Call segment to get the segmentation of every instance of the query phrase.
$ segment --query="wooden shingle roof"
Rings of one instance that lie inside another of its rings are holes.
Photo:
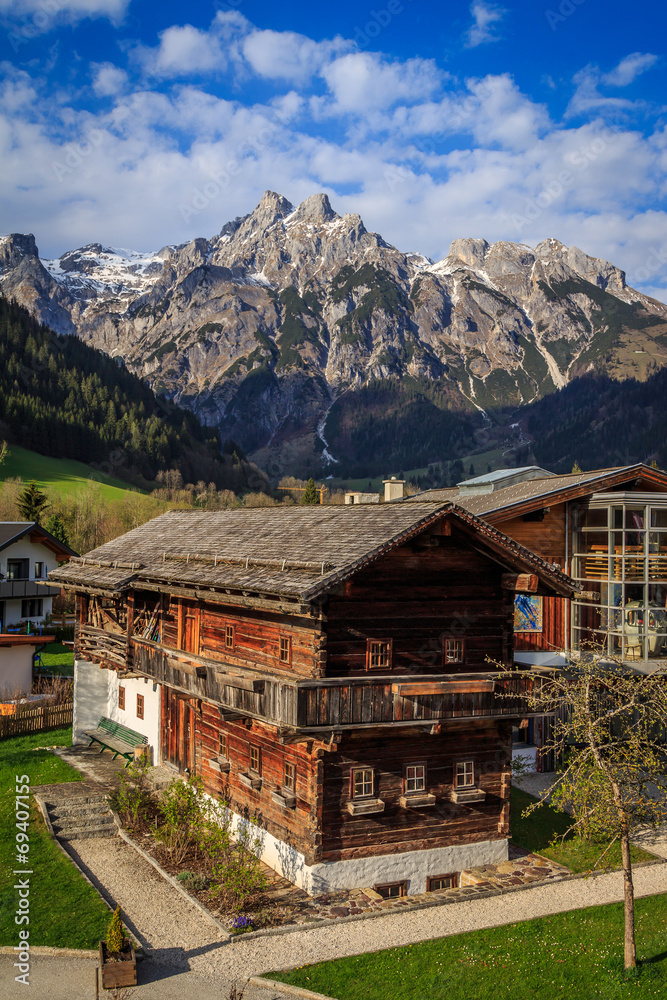
[[[573,582],[556,568],[463,509],[451,505],[427,503],[234,509],[221,511],[170,511],[50,573],[49,580],[77,589],[95,589],[118,592],[130,586],[243,591],[310,601],[355,573],[365,565],[414,536],[447,515],[457,519],[466,530],[484,538],[494,557],[519,571],[537,573],[554,593],[569,594],[574,588]]]

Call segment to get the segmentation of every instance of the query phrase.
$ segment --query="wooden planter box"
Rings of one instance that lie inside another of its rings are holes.
[[[133,946],[128,942],[123,953],[121,953],[121,960],[109,961],[105,942],[99,942],[99,964],[102,989],[107,990],[120,987],[137,985],[136,964],[136,958]]]

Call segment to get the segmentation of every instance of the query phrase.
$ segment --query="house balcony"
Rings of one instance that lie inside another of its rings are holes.
[[[16,579],[14,580],[0,581],[0,600],[32,598],[41,598],[58,595],[61,592],[59,587],[44,586],[44,581],[24,579]]]
[[[147,640],[132,638],[125,668],[194,697],[218,705],[222,715],[255,718],[289,731],[313,735],[371,727],[435,726],[449,720],[468,720],[488,718],[514,718],[529,715],[525,698],[531,680],[516,674],[499,678],[493,673],[445,675],[393,675],[346,678],[293,680],[244,669],[165,647]],[[93,631],[87,627],[80,632]]]

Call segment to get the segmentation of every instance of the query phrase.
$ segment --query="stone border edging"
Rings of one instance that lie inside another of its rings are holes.
[[[96,950],[76,949],[70,948],[59,948],[47,946],[30,946],[29,950],[30,954],[39,957],[54,957],[79,958],[95,960],[99,960],[99,952]],[[0,946],[0,955],[14,955],[15,951],[14,946]]]
[[[284,983],[259,976],[252,976],[246,981],[251,985],[280,992],[286,995],[304,999],[305,1000],[336,1000],[324,994],[314,992],[307,989]]]
[[[206,907],[195,897],[190,894],[175,878],[165,871],[153,857],[130,838],[123,828],[118,814],[110,807],[120,837],[157,871],[160,876],[179,892],[182,897],[200,911],[205,916],[214,923],[219,930],[231,941],[233,937],[228,928],[212,914],[210,910]]]
[[[602,870],[590,873],[573,873],[553,878],[526,883],[501,889],[490,889],[457,897],[443,897],[403,907],[389,907],[333,919],[324,917],[297,924],[291,924],[278,927],[261,929],[231,936],[229,944],[238,943],[245,938],[252,939],[309,930],[372,918],[415,912],[425,909],[446,905],[465,903],[479,899],[501,896],[538,887],[543,887],[565,881],[581,880],[610,874],[621,869],[609,871]],[[640,862],[634,867],[647,867],[659,864],[667,864],[667,859],[658,859],[652,861]]]
[[[37,803],[50,836],[65,857],[73,864],[81,876],[93,889],[110,912],[114,913],[114,908],[81,868],[76,860],[59,839],[53,829],[48,812],[46,801],[39,793],[33,791],[33,797]],[[144,953],[142,945],[136,939],[125,923],[123,921],[123,926],[127,935],[132,942],[137,957],[143,957]],[[63,953],[77,950],[73,949],[53,949],[54,953]],[[34,954],[39,954],[35,948],[30,948]],[[98,952],[94,952],[95,956],[98,957]],[[45,954],[51,954],[48,950]]]

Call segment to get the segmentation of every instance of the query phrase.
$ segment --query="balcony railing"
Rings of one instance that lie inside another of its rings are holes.
[[[434,724],[448,720],[521,717],[528,714],[525,698],[529,681],[518,674],[498,679],[492,674],[403,676],[399,675],[307,680],[286,680],[210,660],[185,652],[169,649],[146,640],[131,639],[127,668],[195,697],[217,704],[224,711],[267,721],[278,726],[309,732],[376,727]]]
[[[25,579],[17,579],[19,580],[0,581],[0,600],[19,598],[36,598],[54,596],[60,594],[60,588],[56,587],[44,586],[41,582]]]

